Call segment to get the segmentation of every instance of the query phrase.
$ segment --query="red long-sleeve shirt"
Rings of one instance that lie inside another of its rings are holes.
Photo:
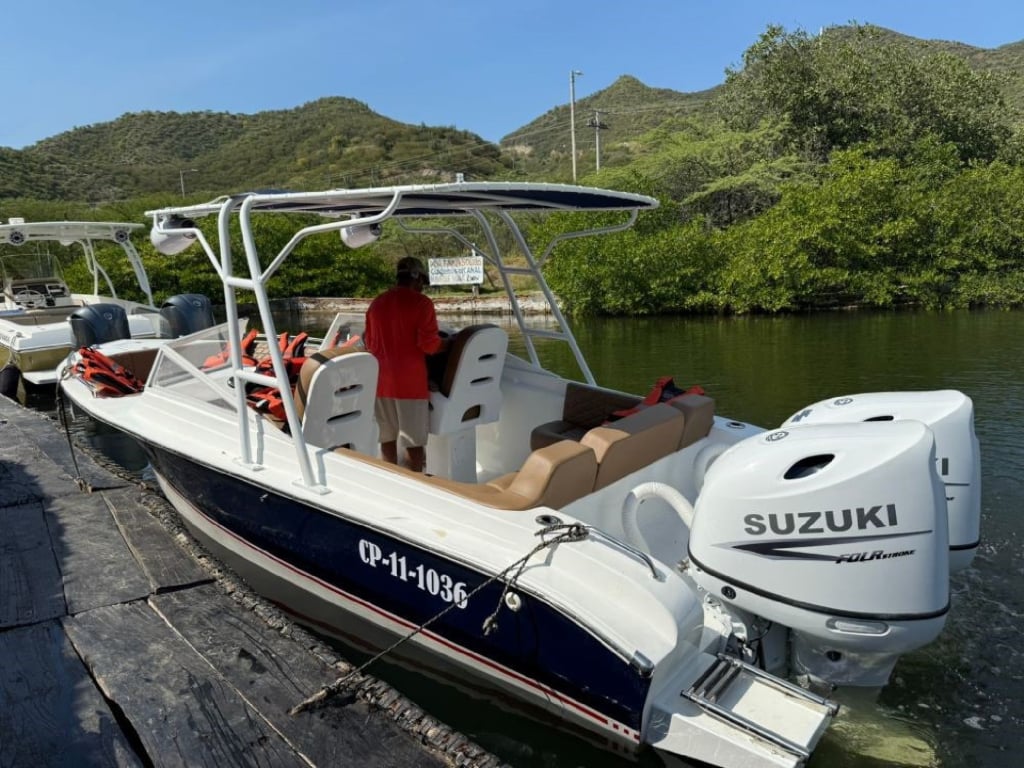
[[[434,305],[430,298],[408,286],[396,285],[373,300],[367,311],[363,341],[367,349],[377,358],[379,365],[377,396],[404,399],[427,399],[429,395],[425,355],[437,353],[443,344],[439,333]]]

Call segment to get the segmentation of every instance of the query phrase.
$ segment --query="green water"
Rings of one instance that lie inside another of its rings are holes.
[[[800,317],[680,320],[610,320],[581,322],[575,331],[599,382],[643,393],[659,375],[673,374],[680,385],[699,384],[715,399],[719,413],[764,426],[774,426],[805,405],[834,395],[891,390],[959,389],[973,398],[983,463],[983,545],[971,569],[954,577],[952,613],[940,641],[900,661],[891,684],[878,700],[883,717],[871,717],[880,710],[854,700],[812,761],[813,766],[933,765],[954,766],[1019,766],[1018,735],[1024,720],[1024,662],[1019,641],[1024,604],[1019,588],[1024,578],[1024,358],[1024,314],[1001,312],[953,313],[841,313]]]
[[[896,766],[1019,767],[1018,735],[1024,723],[1024,662],[1019,641],[1024,615],[1020,586],[1024,578],[1024,364],[1024,312],[897,313],[847,312],[784,317],[617,319],[589,319],[574,323],[574,332],[598,383],[643,395],[660,376],[672,375],[679,386],[701,385],[715,400],[718,413],[770,428],[806,405],[828,397],[869,391],[959,389],[973,398],[983,463],[983,544],[970,570],[953,577],[953,609],[942,637],[934,644],[900,660],[890,684],[876,699],[847,693],[837,697],[845,706],[810,762],[811,768]],[[638,761],[617,756],[405,669],[384,665],[376,670],[432,713],[518,768],[595,766],[662,765],[654,753],[642,754]],[[537,353],[546,367],[568,376],[579,375],[570,351],[564,343],[539,340]],[[524,341],[514,333],[507,318],[441,318],[443,327],[490,320],[509,327],[511,351],[525,356]],[[314,328],[330,320],[308,316],[301,321]]]
[[[574,331],[599,384],[645,394],[657,378],[672,374],[679,385],[699,384],[716,400],[718,413],[770,428],[804,406],[823,398],[866,391],[960,389],[974,400],[983,464],[982,546],[971,568],[953,578],[952,609],[945,631],[936,643],[900,660],[891,683],[875,702],[840,696],[846,706],[810,762],[811,768],[872,768],[885,765],[944,766],[959,768],[1017,768],[1020,763],[1018,740],[1024,721],[1024,660],[1020,645],[1024,608],[1020,587],[1024,579],[1024,403],[1024,312],[878,313],[855,312],[777,318],[601,319],[576,322]],[[431,713],[518,768],[618,767],[638,764],[406,669],[381,663],[368,670],[392,683]],[[567,347],[557,342],[539,341],[538,353],[546,367],[568,375],[577,373]],[[330,317],[280,318],[279,330],[324,330]],[[508,322],[497,318],[442,318],[442,326],[484,321]],[[655,754],[645,753],[638,758],[641,766],[662,764]],[[512,350],[523,354],[523,340],[510,331]]]

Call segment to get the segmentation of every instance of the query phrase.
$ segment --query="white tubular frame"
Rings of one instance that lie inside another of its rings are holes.
[[[351,198],[362,204],[358,191],[338,190],[310,193],[253,193],[223,198],[201,205],[150,212],[156,234],[192,235],[203,248],[223,284],[232,374],[238,385],[234,387],[240,452],[235,460],[253,471],[261,469],[250,430],[255,428],[257,417],[246,404],[244,383],[274,387],[285,393],[291,389],[281,350],[273,343],[267,345],[274,375],[262,375],[242,367],[237,290],[251,291],[255,297],[265,338],[273,340],[278,337],[265,284],[297,246],[309,236],[380,223],[401,212],[403,196],[411,196],[410,208],[416,207],[423,189],[440,191],[433,203],[440,214],[453,214],[471,218],[481,227],[488,246],[483,257],[498,270],[533,365],[541,366],[533,340],[536,336],[567,341],[587,383],[595,384],[594,377],[552,293],[543,278],[541,268],[557,243],[567,239],[626,230],[635,223],[640,208],[656,206],[656,200],[636,196],[609,210],[628,211],[628,219],[620,224],[562,234],[550,241],[540,259],[535,258],[517,222],[503,206],[514,207],[518,199],[506,196],[501,185],[495,185],[467,203],[458,195],[463,192],[478,193],[482,185],[453,185],[430,188],[412,187],[371,190],[373,202],[364,204],[370,215],[356,209],[338,214],[329,211],[328,217],[350,215],[299,229],[265,268],[261,265],[252,225],[252,215],[265,203],[282,205],[277,210],[311,214]],[[516,273],[535,278],[560,329],[556,330],[529,329],[509,278]],[[301,476],[295,482],[317,494],[329,491],[314,471],[315,448],[312,456],[303,434],[293,399],[283,396],[282,401]],[[164,228],[165,219],[171,215],[217,215],[217,250],[198,228]],[[494,229],[484,211],[491,211],[509,230],[527,265],[521,268],[508,265],[502,255]],[[245,272],[237,275],[231,247],[230,219],[237,213],[245,258]],[[448,234],[467,247],[473,246],[457,229],[446,227],[410,227],[399,221],[404,230],[420,233]],[[544,206],[549,210],[588,210],[553,202]],[[535,185],[544,192],[558,185]],[[432,213],[407,214],[431,218]],[[566,188],[598,193],[605,191]],[[505,186],[516,192],[514,183]]]

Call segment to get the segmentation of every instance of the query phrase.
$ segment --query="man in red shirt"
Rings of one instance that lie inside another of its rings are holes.
[[[407,465],[413,471],[423,471],[429,423],[429,395],[426,356],[441,351],[444,343],[439,333],[434,304],[430,298],[422,293],[424,286],[429,285],[429,276],[421,261],[408,255],[398,262],[396,285],[376,297],[367,310],[363,340],[366,347],[377,359],[379,367],[375,412],[380,431],[381,454],[383,459],[394,464],[398,464],[397,445],[399,435],[404,436],[407,444]]]

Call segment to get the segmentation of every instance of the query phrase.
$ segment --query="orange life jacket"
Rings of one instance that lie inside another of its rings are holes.
[[[665,376],[658,379],[651,390],[640,403],[633,407],[612,412],[609,420],[613,421],[622,418],[659,402],[669,402],[688,394],[705,394],[704,389],[697,384],[684,390],[676,386],[672,376]]]
[[[304,353],[308,335],[305,331],[291,338],[285,331],[278,336],[278,343],[289,380],[289,396],[293,396],[300,369],[306,360]],[[286,418],[281,391],[277,387],[262,386],[247,390],[246,398],[249,405],[259,412],[266,413],[275,418],[284,421]],[[273,359],[268,355],[257,362],[255,369],[257,373],[268,375],[273,373]]]
[[[97,397],[114,397],[141,392],[145,384],[133,375],[131,371],[92,347],[82,347],[79,351],[79,358],[71,372],[84,381],[93,391]]]
[[[282,397],[279,389],[275,387],[264,386],[249,391],[246,396],[247,404],[258,412],[267,414],[281,421],[285,421],[287,417]]]
[[[332,338],[328,339],[324,349],[331,349],[336,347],[347,348],[361,344],[361,336],[357,334],[343,340],[342,337],[347,331],[343,328],[337,331]]]
[[[301,332],[289,340],[289,334],[285,332],[278,337],[278,343],[289,379],[293,385],[298,373],[306,359],[304,354],[305,345],[309,335],[305,332]],[[270,375],[273,371],[273,362],[271,357],[267,355],[256,362],[255,371],[265,375]]]
[[[251,329],[241,341],[242,357],[243,366],[255,366],[257,362],[253,354],[255,350],[258,334],[257,329]],[[214,355],[209,356],[201,365],[201,369],[207,369],[216,368],[226,363],[230,359],[229,344],[225,343],[221,351]]]

